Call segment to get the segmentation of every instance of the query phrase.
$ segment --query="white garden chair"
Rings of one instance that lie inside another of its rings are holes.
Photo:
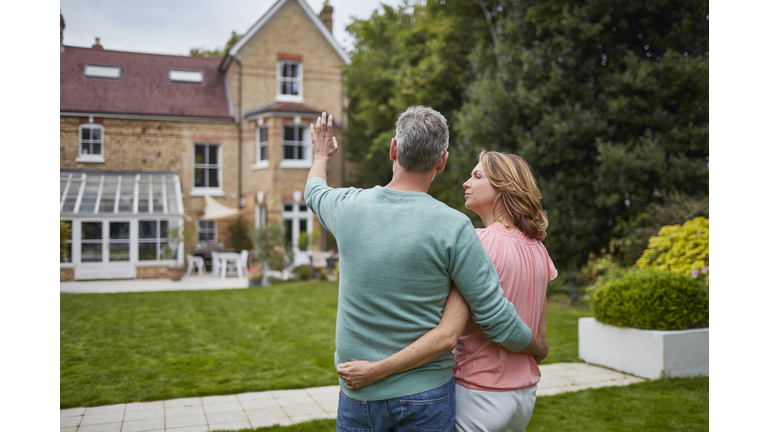
[[[212,272],[214,275],[218,275],[221,263],[220,258],[217,251],[211,251],[212,265]]]
[[[205,268],[204,261],[203,257],[187,254],[186,257],[188,264],[186,275],[191,275],[195,268],[197,268],[199,276],[203,276],[205,272]]]

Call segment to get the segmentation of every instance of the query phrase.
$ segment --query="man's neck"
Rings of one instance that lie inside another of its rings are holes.
[[[398,191],[416,192],[427,193],[430,185],[436,173],[432,172],[425,174],[416,174],[410,173],[400,170],[396,170],[390,183],[385,186],[385,188]]]

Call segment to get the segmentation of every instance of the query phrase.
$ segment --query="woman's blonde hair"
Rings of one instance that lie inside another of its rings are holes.
[[[528,236],[540,241],[546,237],[546,229],[549,223],[540,203],[542,197],[539,190],[534,176],[527,162],[521,157],[513,154],[496,152],[487,152],[483,150],[478,157],[485,173],[491,185],[501,193],[493,201],[492,208],[494,216],[499,221],[499,216],[505,212],[510,218],[515,226]]]

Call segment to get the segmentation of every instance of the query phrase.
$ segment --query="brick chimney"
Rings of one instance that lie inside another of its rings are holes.
[[[323,8],[319,14],[319,18],[324,25],[331,34],[334,32],[332,30],[333,26],[333,20],[332,15],[333,11],[333,7],[330,5],[328,0],[326,0],[323,5]]]
[[[100,38],[96,37],[95,39],[95,43],[92,47],[92,49],[98,49],[103,50],[103,46],[100,43]]]
[[[63,15],[60,11],[60,47],[63,47],[63,31],[65,27],[65,22],[63,18]]]

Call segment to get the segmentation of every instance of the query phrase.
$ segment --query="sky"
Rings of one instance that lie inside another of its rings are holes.
[[[219,48],[225,45],[233,30],[242,35],[278,0],[226,0],[222,1],[200,0],[134,0],[130,1],[108,0],[60,0],[60,9],[65,21],[64,44],[70,46],[89,47],[93,45],[96,37],[100,37],[100,43],[105,49],[165,54],[188,55],[191,47]],[[329,0],[334,9],[333,35],[348,53],[353,47],[354,39],[344,30],[352,21],[352,17],[369,18],[375,9],[381,10],[381,3],[395,6],[401,4],[401,0]],[[317,15],[322,8],[323,0],[304,0]]]

